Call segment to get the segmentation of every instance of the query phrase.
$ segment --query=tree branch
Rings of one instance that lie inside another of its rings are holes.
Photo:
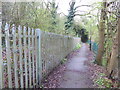
[[[62,12],[61,12],[57,14],[60,14],[58,15],[62,14],[66,16],[68,15],[66,15]]]
[[[114,1],[108,3],[107,6],[108,7],[112,4],[118,0],[114,0]]]
[[[91,7],[91,5],[80,5],[82,6],[78,6],[73,10],[75,10],[80,7],[86,6],[87,7]]]

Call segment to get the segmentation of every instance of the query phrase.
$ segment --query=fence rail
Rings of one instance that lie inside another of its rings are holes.
[[[10,26],[9,24],[6,24],[4,28],[4,30],[0,30],[0,88],[27,88],[38,87],[39,82],[38,82],[40,73],[39,75],[38,69],[40,69],[39,63],[40,59],[37,53],[41,52],[39,51],[38,50],[39,41],[40,36],[37,35],[38,31],[40,32],[40,30],[36,30],[29,28],[20,26],[16,26],[14,25]]]

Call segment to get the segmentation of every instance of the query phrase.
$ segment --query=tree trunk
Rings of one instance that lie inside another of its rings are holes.
[[[118,77],[118,66],[119,68],[118,63],[119,65],[118,59],[120,62],[119,58],[118,53],[120,53],[119,49],[120,51],[120,18],[118,18],[118,26],[116,35],[113,42],[112,52],[111,56],[110,61],[107,68],[109,75],[112,71],[113,69],[113,74],[112,75],[116,77]]]
[[[104,53],[104,48],[105,34],[105,27],[106,13],[106,7],[107,3],[106,5],[107,2],[104,0],[103,1],[103,8],[101,9],[101,13],[99,25],[99,41],[98,54],[96,58],[98,65],[102,65],[102,57]]]

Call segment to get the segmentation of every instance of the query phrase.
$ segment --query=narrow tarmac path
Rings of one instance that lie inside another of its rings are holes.
[[[45,80],[43,80],[42,85],[45,88],[94,88],[93,85],[93,83],[91,77],[94,74],[90,72],[90,67],[87,63],[89,59],[91,62],[92,57],[91,59],[92,54],[93,56],[92,52],[89,51],[89,49],[88,45],[83,43],[81,48],[70,53],[67,57],[68,61],[63,64],[60,65],[53,70]]]
[[[66,69],[63,74],[62,80],[60,82],[60,86],[59,84],[58,88],[92,88],[93,86],[92,80],[90,78],[89,69],[88,69],[89,67],[83,63],[87,60],[88,60],[89,49],[87,45],[86,44],[82,44],[82,46],[79,50],[77,54],[78,55],[73,56],[66,64]]]

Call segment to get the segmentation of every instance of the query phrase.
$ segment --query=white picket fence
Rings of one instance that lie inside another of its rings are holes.
[[[12,25],[6,24],[5,26],[5,30],[0,30],[0,88],[26,88],[39,87],[40,81],[41,70],[40,59],[41,56],[40,52],[40,48],[37,47],[40,47],[40,31],[39,29],[35,30],[30,28],[19,26]]]

